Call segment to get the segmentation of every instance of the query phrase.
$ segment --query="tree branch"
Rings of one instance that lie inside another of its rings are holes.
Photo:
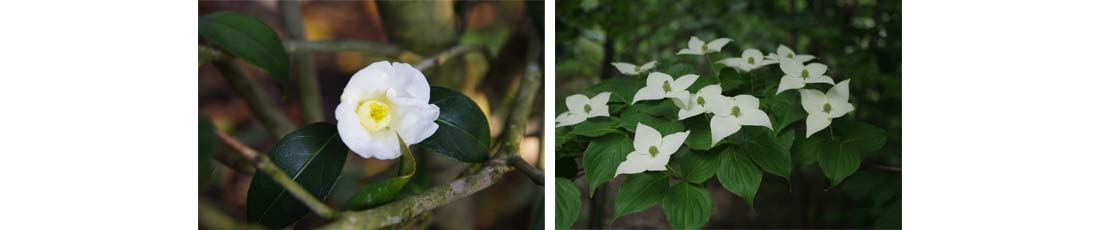
[[[323,103],[320,93],[320,89],[315,71],[315,66],[310,53],[300,52],[291,54],[291,67],[297,75],[293,78],[297,83],[299,91],[299,104],[302,114],[303,122],[307,124],[325,120],[322,109]],[[295,1],[279,1],[279,6],[289,39],[299,40],[304,39],[303,28],[299,6],[299,2]]]
[[[238,222],[228,215],[216,207],[209,201],[200,197],[198,206],[199,212],[199,223],[203,226],[209,229],[263,229],[261,227]]]
[[[529,164],[521,157],[514,155],[508,159],[507,163],[515,168],[530,178],[534,183],[538,185],[543,186],[544,176],[542,172],[533,166]]]
[[[256,169],[271,177],[277,183],[287,190],[293,196],[303,203],[315,213],[319,216],[326,219],[331,219],[337,216],[338,212],[329,207],[323,202],[312,195],[303,187],[286,174],[265,155],[258,152],[225,133],[218,130],[217,134],[224,144],[236,151],[246,158],[252,161]]]
[[[457,56],[469,52],[480,52],[488,58],[491,57],[490,53],[487,47],[483,45],[471,44],[463,45],[456,46],[425,59],[415,65],[414,67],[422,71],[444,63]]]
[[[247,76],[233,60],[229,59],[225,59],[212,62],[220,71],[229,84],[247,103],[253,114],[268,131],[277,139],[294,130],[294,126],[280,110],[276,103],[267,95],[263,91],[256,82]]]
[[[389,57],[397,56],[406,51],[399,47],[391,44],[370,41],[356,40],[339,40],[317,41],[288,40],[283,43],[288,52],[295,53],[337,52],[349,51],[354,52],[362,52]]]
[[[494,184],[502,178],[503,174],[514,169],[509,167],[507,161],[518,154],[519,144],[523,137],[527,118],[530,113],[533,100],[541,84],[541,72],[533,64],[524,77],[516,106],[512,107],[506,132],[501,138],[506,138],[501,145],[497,154],[475,172],[446,184],[431,188],[419,194],[408,197],[368,210],[353,212],[344,212],[333,222],[322,228],[327,229],[355,229],[359,228],[376,229],[404,222],[418,215],[472,195]]]

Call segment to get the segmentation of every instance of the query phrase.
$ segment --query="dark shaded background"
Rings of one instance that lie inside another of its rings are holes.
[[[708,71],[702,58],[674,55],[678,50],[686,47],[690,36],[697,36],[706,41],[721,37],[734,39],[716,57],[738,56],[745,48],[756,48],[765,53],[774,52],[778,44],[785,44],[799,53],[815,55],[814,61],[829,65],[829,74],[836,79],[851,79],[852,103],[858,108],[853,112],[857,120],[868,122],[889,131],[887,144],[879,151],[866,153],[861,169],[832,189],[817,165],[795,165],[790,182],[766,173],[757,196],[754,213],[742,199],[722,188],[715,179],[707,185],[716,204],[710,222],[703,228],[901,228],[901,2],[876,0],[811,1],[806,0],[694,1],[665,1],[657,0],[623,1],[568,0],[556,2],[556,39],[557,101],[563,101],[565,96],[580,93],[602,79],[624,77],[611,66],[611,62],[643,63],[654,59],[662,63],[696,63],[699,72]],[[607,227],[612,210],[611,202],[623,178],[610,181],[608,188],[598,190],[595,199],[583,199],[582,213],[575,226],[579,228]],[[609,226],[615,228],[669,228],[659,204],[654,208],[621,218]],[[582,196],[587,197],[586,181],[580,180]]]

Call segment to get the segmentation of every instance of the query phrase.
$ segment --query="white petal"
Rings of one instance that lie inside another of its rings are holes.
[[[355,73],[348,82],[341,95],[341,101],[351,101],[371,95],[382,94],[386,88],[391,88],[392,76],[394,72],[392,65],[387,61],[379,61],[371,64]]]
[[[785,58],[789,55],[787,54],[792,54],[793,56],[793,50],[782,44],[780,44],[776,52],[781,58]]]
[[[669,155],[677,151],[686,139],[690,132],[689,130],[685,132],[680,132],[674,133],[664,137],[661,142],[658,150],[660,154]]]
[[[817,90],[809,89],[803,89],[799,90],[801,97],[801,103],[804,109],[808,113],[823,112],[823,106],[826,101],[826,98],[824,94]]]
[[[809,138],[813,134],[824,129],[831,123],[831,119],[827,117],[827,114],[820,112],[813,112],[808,115],[806,122],[807,122],[806,138]]]
[[[703,113],[706,110],[701,106],[697,105],[693,105],[688,109],[680,109],[678,113],[678,120],[683,120]]]
[[[624,161],[620,163],[616,171],[616,175],[627,174],[631,174],[640,173],[646,171],[650,167],[653,156],[652,156],[645,150],[636,150],[633,152],[629,153]]]
[[[655,86],[659,88],[662,88],[664,83],[669,81],[670,85],[674,80],[671,75],[666,74],[661,72],[652,72],[647,75],[647,79],[646,83],[646,87]]]
[[[720,95],[722,91],[721,87],[718,83],[713,85],[709,85],[704,87],[699,90],[697,94],[698,96],[715,95]]]
[[[842,102],[834,103],[830,102],[831,108],[830,112],[828,117],[832,118],[836,118],[841,117],[850,112],[854,110],[854,109],[853,105],[847,102]]]
[[[761,110],[757,109],[742,109],[742,114],[739,118],[742,125],[757,126],[763,126],[772,129],[772,126],[770,120],[765,112]]]
[[[806,83],[821,83],[834,84],[833,80],[829,76],[823,75],[822,76],[810,77],[806,79],[805,80]]]
[[[744,94],[733,97],[735,105],[739,106],[742,110],[747,109],[755,109],[759,108],[759,99],[751,95]]]
[[[704,106],[707,112],[713,113],[717,115],[730,115],[733,104],[733,99],[719,94],[720,95],[703,95],[706,102]]]
[[[739,131],[741,127],[740,123],[738,122],[737,118],[730,116],[715,116],[711,119],[710,123],[712,142],[712,146],[713,146],[723,139]]]
[[[658,86],[656,87],[651,86],[647,86],[642,88],[634,95],[632,104],[638,102],[638,101],[662,99],[665,98],[665,94],[662,88]]]
[[[584,115],[586,114],[570,112],[565,112],[557,117],[555,120],[558,124],[555,126],[558,127],[569,126],[577,124],[582,122],[586,120],[587,116]]]
[[[811,60],[815,58],[813,55],[795,55],[795,57],[791,59],[793,60],[800,63],[804,63]]]
[[[609,116],[609,107],[606,105],[592,105],[592,110],[588,112],[587,116],[588,118],[597,117],[604,117]]]
[[[743,65],[747,64],[744,59],[740,58],[724,58],[726,59],[719,60],[717,63],[724,65],[731,68],[738,68]]]
[[[611,92],[602,92],[591,98],[588,102],[592,107],[595,107],[599,105],[602,105],[606,107],[606,105],[608,101],[611,94]]]
[[[820,76],[824,75],[827,70],[827,66],[823,64],[817,63],[812,63],[805,66],[805,67],[809,74],[809,76]]]
[[[677,55],[686,55],[684,54],[691,55],[703,55],[703,54],[702,50],[685,49],[681,49],[681,50],[677,52]]]
[[[754,58],[754,61],[758,62],[763,61],[763,53],[760,51],[756,49],[747,49],[742,52],[742,58],[746,59],[750,57]]]
[[[423,103],[427,103],[430,98],[430,86],[422,72],[406,63],[394,62],[393,67],[397,74],[394,78],[395,82],[402,82],[401,84],[392,86],[393,88],[404,89],[402,93],[415,99]]]
[[[416,107],[402,108],[400,122],[397,126],[398,133],[408,145],[417,144],[433,135],[438,130],[439,126],[435,121],[437,120],[440,112],[439,107],[435,105],[417,106]]]
[[[703,41],[697,37],[693,36],[689,39],[688,49],[695,50],[703,51],[702,50],[702,46],[704,45],[704,41]]]
[[[726,38],[719,38],[712,41],[708,43],[707,42],[707,46],[708,50],[706,50],[707,53],[718,52],[729,42],[733,40]]]
[[[616,63],[611,63],[617,70],[623,74],[630,75],[636,75],[639,73],[635,72],[634,73],[636,65],[631,64],[627,63],[615,62]]]
[[[839,82],[829,90],[826,94],[830,102],[848,102],[849,96],[849,83],[850,79]]]
[[[699,75],[693,74],[689,74],[680,77],[673,82],[672,83],[671,87],[673,91],[680,91],[685,90],[691,86],[699,77]]]
[[[666,97],[672,99],[674,103],[678,106],[683,107],[689,103],[690,94],[686,91],[681,90],[683,91],[674,91],[670,93],[667,94]]]
[[[656,146],[660,144],[662,140],[661,134],[656,130],[649,126],[645,125],[639,122],[635,130],[634,147],[636,151],[642,151],[648,153],[649,147]]]
[[[589,98],[582,94],[577,94],[566,97],[566,105],[569,111],[574,112],[584,112],[584,106],[589,102]]]
[[[648,167],[646,167],[646,171],[665,171],[671,156],[671,154],[659,154],[651,158],[648,162]]]
[[[781,70],[783,71],[785,75],[790,76],[801,77],[801,72],[805,67],[800,63],[787,59],[781,59],[779,60]]]
[[[765,59],[759,63],[759,66],[764,66],[778,63],[778,61],[776,60]]]
[[[654,68],[657,62],[655,61],[651,61],[644,64],[640,67],[640,71],[647,71],[650,69]]]
[[[802,78],[798,77],[790,76],[785,76],[781,78],[781,79],[776,95],[786,90],[791,89],[799,89],[805,86],[805,83]]]

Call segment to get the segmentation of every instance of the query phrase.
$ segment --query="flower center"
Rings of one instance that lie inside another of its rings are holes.
[[[733,106],[731,109],[731,114],[736,117],[740,117],[739,116],[741,113],[741,108],[740,110],[739,106]]]
[[[703,97],[699,96],[698,98],[697,96],[697,101],[696,101],[698,105],[704,105],[705,103],[705,101]]]
[[[809,76],[809,73],[807,69],[803,69],[801,73],[801,77],[805,79],[806,78]]]
[[[584,108],[584,112],[587,113],[589,113],[591,110],[592,109],[590,105],[589,104],[585,104]]]
[[[359,116],[360,122],[362,127],[370,131],[376,131],[384,129],[388,129],[391,119],[389,105],[381,101],[375,100],[368,100],[361,102],[357,110],[357,115]]]
[[[754,57],[749,57],[747,60],[748,64],[755,64],[755,60]]]
[[[788,54],[787,55],[788,58],[793,58],[793,53],[790,53]]]
[[[830,112],[832,108],[831,109],[831,104],[827,103],[825,103],[823,107],[824,112],[828,113]]]
[[[649,149],[649,154],[650,152],[651,156],[656,156],[659,152],[657,147],[655,146],[651,146]]]
[[[671,91],[671,86],[669,82],[670,81],[665,81],[663,85],[663,89],[665,93],[667,93]]]
[[[635,71],[633,71],[639,73],[641,72],[640,67],[641,66],[635,66]]]
[[[708,44],[704,44],[702,47],[703,52],[704,51],[707,51],[709,48]]]

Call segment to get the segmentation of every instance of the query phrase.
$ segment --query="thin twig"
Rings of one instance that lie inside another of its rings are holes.
[[[235,150],[243,156],[253,162],[255,168],[272,178],[275,182],[282,186],[286,191],[303,203],[319,216],[326,219],[331,219],[337,216],[337,212],[315,197],[307,190],[286,174],[265,155],[258,152],[225,133],[218,130],[217,135],[227,146]]]
[[[515,155],[508,159],[508,164],[514,167],[521,172],[527,176],[536,184],[541,186],[543,185],[544,177],[543,172],[542,172],[533,166],[529,164],[521,157]]]
[[[315,71],[315,66],[310,53],[302,52],[290,54],[291,62],[293,71],[297,76],[293,77],[297,84],[299,91],[299,104],[302,114],[303,123],[307,124],[310,123],[319,122],[324,120],[323,105],[320,93],[320,89]],[[299,6],[299,2],[295,1],[279,1],[279,8],[282,14],[283,21],[289,38],[296,40],[304,39],[303,28]]]
[[[249,78],[233,60],[229,59],[225,59],[212,62],[220,71],[229,84],[245,101],[253,114],[268,131],[277,139],[294,130],[294,126],[282,112],[277,105],[259,86],[253,79]]]
[[[467,45],[460,45],[444,51],[423,60],[414,66],[416,68],[422,71],[447,62],[451,59],[468,52],[479,52],[487,57],[491,57],[488,49],[485,45],[469,44]]]
[[[283,42],[284,46],[288,52],[294,53],[305,52],[313,53],[322,52],[344,52],[344,51],[369,53],[375,55],[390,57],[396,56],[406,51],[395,45],[385,43],[359,40],[338,40],[316,41],[289,40]]]

